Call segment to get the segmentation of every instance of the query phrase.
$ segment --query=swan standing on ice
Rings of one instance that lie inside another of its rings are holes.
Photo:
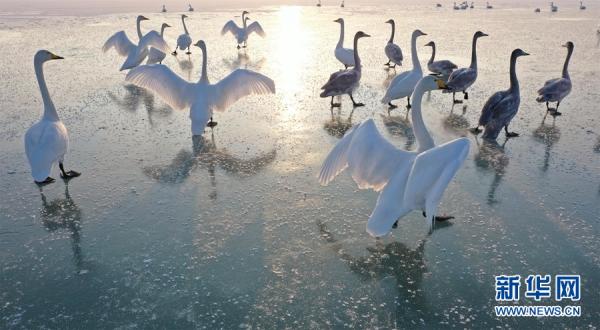
[[[153,47],[152,46],[149,50],[148,57],[146,64],[152,64],[161,63],[165,59],[166,55],[165,53]],[[164,31],[167,27],[171,27],[168,23],[163,23],[161,27],[160,35],[163,39],[164,41]]]
[[[574,48],[574,43],[570,41],[562,46],[568,49],[567,55],[564,64],[561,78],[552,79],[545,82],[544,87],[538,90],[539,97],[535,100],[539,102],[546,102],[547,112],[554,116],[559,116],[562,114],[558,110],[560,103],[571,91],[572,85],[568,71],[569,64]],[[549,108],[549,102],[557,102],[556,108]]]
[[[558,11],[558,7],[553,3],[555,2],[551,2],[550,4],[551,10],[551,12],[556,12]]]
[[[321,7],[321,0],[318,0],[317,7]]]
[[[580,1],[580,5],[579,9],[582,10],[586,10],[586,6],[584,4],[583,6],[583,1]]]
[[[359,39],[365,37],[369,37],[371,36],[361,31],[360,31],[355,34],[354,41],[354,61],[355,65],[353,68],[339,71],[332,74],[331,75],[327,83],[321,88],[323,91],[320,95],[321,98],[331,97],[331,107],[340,107],[341,103],[334,103],[333,100],[334,96],[348,94],[352,101],[354,107],[364,106],[364,104],[355,102],[352,95],[353,91],[358,87],[361,77],[361,62],[357,48]]]
[[[141,64],[148,54],[148,47],[152,46],[162,51],[167,52],[169,51],[168,46],[161,36],[155,31],[151,31],[142,36],[140,24],[142,20],[149,20],[145,16],[139,15],[136,20],[136,24],[139,41],[138,45],[133,44],[123,30],[116,33],[107,40],[103,46],[102,50],[105,52],[114,47],[119,55],[126,56],[126,60],[121,67],[120,70],[130,69]]]
[[[412,33],[411,40],[411,57],[413,66],[412,70],[404,72],[393,79],[388,88],[384,97],[381,102],[389,105],[389,110],[398,107],[390,102],[390,101],[402,98],[407,97],[407,109],[411,109],[410,98],[416,85],[423,76],[422,69],[418,58],[416,40],[417,42],[417,37],[427,35],[420,30],[416,30]]]
[[[346,1],[342,0],[340,7],[343,8],[345,7],[345,2]]]
[[[458,66],[452,62],[448,60],[441,60],[435,61],[436,50],[436,46],[434,42],[435,41],[431,41],[424,46],[428,46],[432,47],[432,53],[427,65],[429,70],[433,73],[442,77],[446,82],[453,71]]]
[[[345,22],[341,17],[333,21],[340,24],[340,34],[339,39],[334,52],[335,57],[344,65],[346,69],[355,65],[354,54],[354,49],[344,48],[343,43],[344,45],[345,29]]]
[[[503,127],[507,137],[518,137],[518,133],[508,131],[508,127],[511,121],[518,112],[520,103],[520,90],[516,72],[516,62],[518,57],[530,55],[520,49],[516,49],[511,53],[510,62],[510,87],[508,90],[496,92],[488,99],[483,108],[477,127],[471,130],[477,134],[480,132],[479,126],[485,127],[485,131],[483,135],[483,139],[488,139],[495,140]]]
[[[178,47],[182,51],[187,49],[187,50],[186,54],[190,55],[191,54],[190,47],[192,43],[192,39],[190,36],[185,23],[185,18],[189,17],[188,16],[182,13],[181,17],[184,33],[180,35],[177,39],[177,44],[175,49],[172,53],[172,55],[177,55],[177,51]]]
[[[162,13],[166,13],[167,11],[167,10],[164,4],[163,3],[162,10],[161,9]]]
[[[453,103],[461,103],[464,102],[460,100],[456,100],[455,96],[456,92],[462,92],[466,101],[468,98],[468,93],[465,91],[477,80],[477,62],[476,47],[478,38],[488,36],[488,35],[478,30],[473,36],[472,47],[472,55],[470,67],[466,68],[461,68],[453,71],[448,80],[448,90],[443,92],[453,92]]]
[[[493,9],[493,6],[488,3],[490,2],[486,2],[486,9]]]
[[[193,12],[194,10],[194,8],[190,5],[192,4],[188,4],[188,10],[189,12]]]
[[[201,135],[207,125],[212,128],[218,124],[212,120],[213,111],[224,111],[244,96],[255,94],[262,94],[275,93],[275,84],[271,79],[259,73],[244,69],[237,69],[216,84],[210,84],[207,74],[207,55],[205,42],[201,40],[194,44],[202,50],[203,58],[201,76],[198,83],[189,83],[180,77],[164,65],[149,65],[141,66],[129,72],[125,80],[140,87],[149,89],[156,93],[170,106],[177,109],[185,109],[190,108],[191,129],[193,135]]]
[[[446,188],[467,157],[470,144],[468,138],[461,138],[436,146],[424,123],[421,112],[421,102],[425,92],[445,87],[443,80],[432,76],[426,76],[416,86],[413,94],[414,108],[411,113],[415,136],[418,142],[418,149],[414,151],[406,151],[397,148],[386,140],[378,131],[372,119],[367,120],[349,130],[328,155],[320,169],[319,182],[325,186],[347,167],[360,189],[371,189],[380,192],[376,205],[368,220],[366,228],[367,232],[375,237],[381,237],[389,233],[392,228],[396,226],[398,220],[413,210],[422,210],[432,231],[434,220],[443,221],[453,217],[436,217],[437,208]]]
[[[391,19],[385,22],[391,24],[391,33],[390,38],[387,43],[384,50],[387,57],[388,57],[388,61],[385,65],[394,69],[396,65],[402,65],[403,55],[400,47],[394,43],[395,29],[395,20]],[[392,67],[389,62],[393,62],[394,64]]]
[[[63,57],[58,56],[45,50],[39,50],[34,57],[34,65],[35,71],[43,101],[44,111],[41,120],[28,129],[25,135],[25,151],[31,168],[32,176],[37,184],[44,184],[51,183],[55,181],[50,175],[54,164],[58,162],[61,174],[64,179],[80,176],[80,173],[73,171],[65,171],[63,164],[65,155],[68,151],[69,141],[68,133],[66,128],[60,119],[48,91],[43,72],[43,64],[48,61],[52,60],[63,59]]]
[[[236,23],[232,20],[228,21],[224,26],[221,32],[221,35],[225,35],[229,31],[236,38],[237,42],[237,48],[240,49],[241,47],[246,48],[248,36],[253,33],[256,33],[262,37],[266,35],[261,25],[256,21],[247,26],[247,20],[250,20],[250,18],[246,16],[250,13],[243,10],[242,17],[242,27],[238,27]],[[239,45],[243,44],[243,46]]]

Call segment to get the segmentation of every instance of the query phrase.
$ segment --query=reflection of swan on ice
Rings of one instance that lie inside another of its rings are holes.
[[[40,187],[40,193],[42,202],[41,219],[43,225],[47,231],[54,232],[64,230],[68,231],[70,234],[73,253],[73,258],[78,274],[84,274],[88,272],[84,267],[83,255],[81,249],[81,224],[82,212],[70,196],[67,179],[65,181],[65,199],[56,199],[49,202]]]
[[[449,115],[445,118],[443,123],[444,127],[464,136],[464,134],[470,126],[470,122],[465,116],[467,109],[467,105],[463,105],[462,109],[462,113],[459,115],[453,112],[454,110],[455,104],[453,104]]]
[[[539,127],[534,130],[533,134],[535,139],[545,144],[544,163],[542,169],[545,173],[548,169],[551,150],[554,144],[560,140],[561,134],[560,129],[555,126],[555,117],[553,117],[552,125],[545,124],[545,116]]]
[[[126,91],[125,95],[121,98],[109,91],[108,94],[109,98],[120,108],[125,111],[133,113],[137,111],[142,100],[147,113],[150,126],[154,126],[153,115],[158,114],[162,117],[165,117],[171,114],[171,109],[167,106],[156,107],[153,94],[143,88],[130,84],[123,86]]]
[[[333,109],[331,109],[331,120],[326,121],[323,126],[325,130],[332,136],[342,138],[347,131],[352,127],[352,117],[354,109],[350,112],[349,116],[344,120],[341,116],[341,106],[335,115]]]
[[[389,134],[393,136],[397,136],[406,138],[405,149],[408,150],[413,150],[416,140],[414,133],[412,124],[408,116],[408,111],[406,114],[397,116],[385,115],[381,114],[382,121]]]
[[[149,166],[143,168],[143,172],[149,177],[154,179],[159,182],[172,183],[180,183],[186,180],[194,169],[198,168],[206,168],[210,174],[213,187],[216,187],[215,172],[218,167],[231,175],[242,177],[252,176],[256,174],[275,160],[276,154],[275,149],[256,157],[245,160],[232,155],[225,149],[217,148],[214,138],[214,134],[211,134],[210,140],[203,136],[197,135],[192,137],[193,148],[191,152],[185,149],[181,150],[168,166]]]
[[[488,204],[494,204],[498,202],[495,197],[497,188],[500,184],[505,173],[506,166],[508,166],[510,159],[505,153],[504,148],[508,139],[500,146],[495,140],[489,140],[485,139],[480,143],[476,137],[476,140],[479,151],[475,156],[474,160],[477,167],[484,170],[488,170],[490,169],[494,171],[494,178],[490,187],[487,200]]]
[[[231,59],[223,58],[223,62],[226,66],[232,70],[238,69],[239,68],[260,70],[266,61],[264,57],[256,61],[252,61],[247,53],[243,51],[237,52],[236,59]]]

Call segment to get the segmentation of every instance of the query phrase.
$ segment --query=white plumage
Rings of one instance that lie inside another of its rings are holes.
[[[350,48],[344,48],[343,43],[344,43],[345,29],[345,22],[341,17],[333,21],[340,24],[340,35],[334,53],[335,56],[346,68],[355,66],[354,54],[354,50]]]
[[[428,75],[417,84],[413,94],[414,108],[411,114],[419,147],[417,151],[411,152],[398,149],[381,136],[371,118],[349,130],[328,155],[321,168],[319,182],[325,186],[346,168],[361,190],[370,188],[381,192],[374,209],[367,223],[367,232],[373,236],[378,237],[388,234],[397,220],[413,210],[421,210],[425,212],[431,229],[437,212],[437,207],[446,188],[466,158],[470,144],[468,139],[460,138],[436,147],[423,122],[421,111],[421,103],[424,92],[444,87],[443,81]]]
[[[182,13],[181,17],[184,33],[180,35],[177,39],[177,44],[175,50],[172,54],[177,56],[177,49],[183,50],[182,51],[187,49],[187,54],[191,54],[190,49],[192,43],[192,39],[189,34],[188,30],[185,23],[185,18],[189,17],[188,16]]]
[[[146,64],[151,64],[162,63],[166,56],[166,53],[160,50],[153,47],[149,48],[148,57]],[[167,27],[171,27],[167,23],[163,23],[161,27],[160,37],[164,40],[164,31]]]
[[[208,121],[212,119],[213,111],[224,111],[238,100],[247,95],[275,93],[275,84],[271,79],[259,73],[243,69],[237,69],[216,84],[210,84],[207,75],[207,59],[205,43],[201,40],[195,45],[201,48],[203,55],[203,61],[201,77],[199,83],[189,83],[180,77],[164,65],[144,65],[130,71],[126,77],[126,81],[155,92],[167,103],[172,107],[178,109],[185,109],[190,108],[190,116],[192,123],[192,133],[197,136],[203,133]]]
[[[227,22],[222,29],[221,34],[224,35],[229,32],[236,38],[237,43],[237,47],[239,50],[241,44],[243,44],[244,49],[247,45],[247,40],[249,35],[255,33],[263,37],[266,35],[261,25],[256,21],[247,26],[247,22],[250,18],[246,16],[248,13],[247,11],[243,11],[242,16],[242,27],[237,26],[237,24],[232,20]]]

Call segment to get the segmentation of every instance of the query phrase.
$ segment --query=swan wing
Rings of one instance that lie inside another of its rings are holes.
[[[504,98],[497,103],[492,110],[488,121],[486,124],[483,136],[484,139],[496,139],[502,128],[509,124],[518,111],[520,102],[520,97],[508,93]]]
[[[445,73],[450,72],[458,67],[457,66],[457,65],[448,60],[439,60],[441,61],[436,61],[430,64],[429,66],[432,70],[433,72],[438,73]]]
[[[266,76],[256,72],[244,69],[237,69],[229,75],[213,86],[215,87],[213,97],[213,109],[219,111],[223,111],[243,97],[255,94],[271,94],[276,92],[275,85],[273,80]]]
[[[50,176],[51,170],[54,163],[62,160],[68,149],[68,134],[66,129],[62,122],[53,122],[42,120],[33,126],[26,132],[25,139],[25,151],[31,167],[32,175],[35,181],[41,182]]]
[[[464,162],[469,152],[470,142],[467,138],[459,138],[423,152],[417,156],[408,177],[404,194],[404,206],[413,209],[424,209],[427,215],[430,225],[432,225],[437,211],[437,207],[445,190],[450,182]]]
[[[493,94],[485,103],[480,116],[479,121],[479,125],[485,126],[489,122],[493,115],[496,107],[507,95],[508,91],[501,91]]]
[[[385,53],[389,60],[393,61],[395,63],[400,65],[403,60],[403,56],[401,48],[396,44],[392,43],[388,43],[385,47]]]
[[[369,119],[349,130],[329,154],[322,165],[319,176],[319,181],[322,185],[326,185],[334,179],[339,173],[348,168],[352,177],[361,190],[371,188],[378,192],[384,188],[390,179],[396,172],[401,164],[411,160],[414,154],[398,149],[387,141],[378,131],[372,119]]]
[[[195,84],[190,83],[181,78],[170,69],[164,65],[160,64],[142,65],[131,70],[126,77],[126,81],[143,88],[148,89],[158,94],[167,104],[176,109],[185,109],[190,107],[194,99],[195,89]]]
[[[129,53],[135,50],[136,46],[134,43],[132,43],[125,33],[124,31],[119,31],[110,37],[105,43],[102,48],[103,52],[106,52],[110,49],[114,47],[118,54],[122,56],[128,56]]]
[[[331,75],[327,83],[320,88],[325,91],[321,93],[321,97],[330,96],[327,94],[334,93],[344,93],[351,87],[358,82],[359,76],[356,70],[350,69],[336,72]]]
[[[141,39],[138,47],[145,48],[149,47],[153,47],[165,53],[169,53],[170,51],[169,47],[161,35],[156,31],[151,31],[146,34]]]
[[[448,80],[447,85],[450,91],[461,91],[467,87],[474,82],[477,77],[477,71],[473,69],[469,68],[463,68],[453,71]]]
[[[249,35],[252,33],[256,33],[262,37],[265,37],[266,34],[263,29],[261,25],[256,21],[247,26],[247,34]]]
[[[221,35],[225,35],[228,32],[232,33],[236,37],[239,33],[241,29],[241,28],[237,26],[237,25],[233,20],[229,20],[224,26],[221,31]]]
[[[538,92],[539,95],[544,96],[548,99],[553,99],[557,98],[566,93],[569,93],[571,89],[571,82],[569,79],[561,78],[550,82],[547,82],[545,86],[541,88]]]

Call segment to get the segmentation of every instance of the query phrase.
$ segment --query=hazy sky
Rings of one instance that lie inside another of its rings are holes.
[[[78,0],[0,0],[0,13],[14,13],[71,14],[91,14],[125,12],[147,12],[158,11],[164,3],[170,11],[181,11],[187,8],[188,1],[197,11],[221,8],[244,7],[253,7],[271,5],[315,5],[318,0],[200,0]],[[347,6],[377,4],[392,4],[431,5],[438,2],[450,7],[455,0],[427,0],[423,1],[417,0],[346,0]],[[489,0],[493,5],[543,7],[548,6],[548,1],[544,0]],[[578,6],[579,0],[556,0],[559,6]],[[322,0],[323,5],[338,5],[342,0]],[[584,0],[588,6],[597,4],[598,0]],[[478,5],[483,6],[486,2],[482,0],[473,0]]]

